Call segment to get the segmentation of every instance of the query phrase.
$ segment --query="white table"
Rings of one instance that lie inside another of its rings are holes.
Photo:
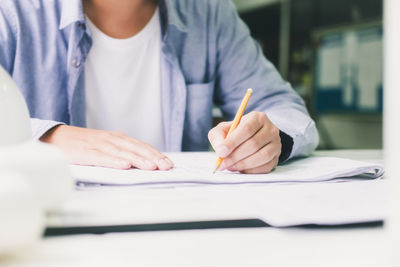
[[[388,266],[389,262],[388,247],[385,229],[381,227],[368,227],[364,228],[333,228],[317,229],[289,228],[285,229],[265,228],[194,230],[129,233],[97,235],[87,235],[45,238],[34,248],[7,258],[0,259],[0,266],[99,266],[327,266]],[[334,152],[318,152],[316,154],[344,156],[350,158],[360,159],[381,160],[382,155],[381,151],[336,151]]]

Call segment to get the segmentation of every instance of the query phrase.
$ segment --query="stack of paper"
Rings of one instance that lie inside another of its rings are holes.
[[[349,179],[353,177],[368,179],[380,178],[384,173],[382,165],[372,163],[332,157],[312,157],[293,160],[283,165],[279,166],[272,172],[268,174],[242,174],[225,171],[212,174],[216,158],[215,153],[207,152],[202,153],[175,153],[167,154],[175,164],[175,168],[169,171],[145,171],[136,169],[124,170],[120,170],[96,167],[80,166],[72,166],[72,173],[74,178],[79,182],[100,184],[103,185],[133,185],[188,184],[237,184],[299,182],[312,182],[337,180],[342,178]]]
[[[48,227],[122,225],[227,220],[250,219],[259,219],[273,226],[281,227],[305,224],[340,224],[377,221],[383,220],[386,216],[385,193],[386,181],[379,179],[383,174],[383,165],[340,158],[326,157],[312,157],[294,160],[277,167],[271,174],[249,175],[223,171],[212,175],[215,159],[215,153],[177,153],[168,155],[174,162],[176,166],[173,170],[167,171],[118,170],[94,167],[72,166],[72,172],[77,181],[89,185],[132,185],[123,187],[101,186],[86,186],[75,192],[74,196],[56,213],[50,214],[47,223]],[[333,183],[333,181],[353,181],[342,183]],[[199,186],[199,185],[216,185],[219,186]],[[196,186],[182,186],[187,184]]]
[[[47,227],[66,227],[149,224],[184,222],[255,219],[259,219],[272,226],[279,227],[308,224],[330,225],[380,221],[386,218],[386,179],[379,180],[346,182],[342,183],[305,183],[285,185],[279,184],[265,184],[233,186],[229,185],[156,188],[130,187],[98,187],[75,192],[74,196],[56,213],[50,214],[47,221]]]

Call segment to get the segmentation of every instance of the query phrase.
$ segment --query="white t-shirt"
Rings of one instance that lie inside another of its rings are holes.
[[[102,32],[87,18],[87,24],[92,33],[93,43],[85,64],[86,112],[87,127],[89,128],[121,132],[152,145],[160,151],[164,151],[164,134],[162,118],[161,85],[160,73],[161,41],[161,31],[159,14],[158,9],[147,25],[135,36],[125,39],[116,39],[108,36]]]

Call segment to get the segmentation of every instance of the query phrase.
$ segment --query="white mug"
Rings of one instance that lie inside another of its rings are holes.
[[[36,194],[28,180],[25,176],[17,172],[6,172],[0,171],[0,210],[1,214],[0,225],[0,255],[8,254],[21,249],[29,248],[39,240],[44,230],[44,213]]]
[[[32,140],[32,134],[28,109],[23,96],[12,79],[0,65],[0,190],[0,254],[9,253],[24,247],[28,247],[38,241],[44,229],[44,220],[45,212],[53,210],[59,206],[66,199],[73,189],[73,182],[66,157],[60,150],[52,146]]]
[[[0,133],[0,146],[18,144],[25,142],[31,139],[32,135],[28,109],[24,99],[17,86],[5,70],[0,65],[0,124],[1,128]]]
[[[45,211],[50,211],[56,209],[71,194],[74,185],[71,177],[69,165],[66,156],[56,147],[47,144],[31,141],[19,145],[0,147],[0,170],[5,171],[16,171],[26,176],[36,194],[39,201]]]

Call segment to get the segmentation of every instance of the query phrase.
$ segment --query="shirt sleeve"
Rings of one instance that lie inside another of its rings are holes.
[[[12,17],[12,13],[6,12],[7,6],[7,2],[2,2],[0,6],[0,64],[12,77],[14,65],[15,51],[17,45],[15,37],[15,33],[16,31],[13,18]],[[34,139],[39,139],[44,133],[58,125],[63,124],[55,121],[35,119],[31,118],[31,126]]]
[[[33,138],[38,140],[39,139],[47,132],[55,127],[59,125],[63,125],[64,123],[48,120],[43,120],[39,119],[31,118],[31,126],[33,134]]]
[[[13,25],[13,20],[6,15],[10,15],[5,12],[5,3],[0,4],[0,64],[6,71],[12,75],[12,71],[14,64],[15,52],[16,48],[15,29],[15,25]]]
[[[226,119],[232,119],[247,88],[253,88],[253,93],[246,112],[255,111],[265,112],[268,117],[280,130],[291,138],[293,142],[287,159],[294,157],[307,155],[315,149],[318,143],[318,133],[314,122],[310,117],[305,107],[304,102],[292,88],[290,84],[282,79],[275,67],[264,56],[259,46],[251,36],[248,28],[239,17],[231,0],[218,0],[216,4],[216,11],[215,15],[218,65],[217,67],[216,90],[214,97],[214,101],[221,109]]]

